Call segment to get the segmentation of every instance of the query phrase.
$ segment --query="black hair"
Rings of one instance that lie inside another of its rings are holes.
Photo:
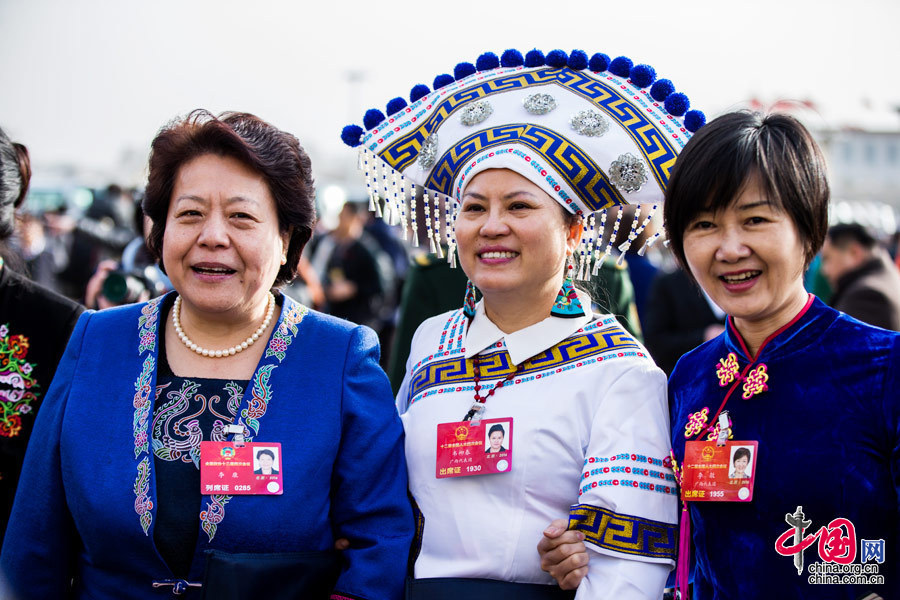
[[[495,432],[501,432],[504,436],[505,438],[505,431],[502,426],[501,424],[495,424],[490,427],[488,434],[488,438],[489,437]]]
[[[828,229],[827,236],[830,243],[841,248],[845,248],[849,242],[853,242],[857,243],[867,250],[871,250],[875,248],[878,242],[877,240],[866,227],[856,223],[849,223],[835,225]]]
[[[168,208],[179,171],[187,162],[204,155],[228,156],[240,161],[265,179],[274,200],[281,232],[291,232],[286,250],[287,262],[279,269],[274,286],[286,284],[296,276],[300,256],[315,227],[315,193],[310,158],[295,137],[248,113],[228,112],[215,116],[201,108],[164,126],[152,142],[148,177],[142,207],[153,223],[147,242],[148,248],[163,270],[162,253]]]
[[[809,131],[796,118],[783,114],[762,114],[743,111],[722,115],[699,130],[686,144],[674,166],[665,192],[664,217],[670,248],[689,274],[683,244],[685,231],[700,212],[717,212],[727,208],[742,192],[747,184],[755,181],[773,205],[787,214],[796,226],[805,249],[805,263],[809,264],[823,244],[827,227],[827,213],[830,194],[824,157]]]
[[[257,452],[256,456],[257,460],[261,460],[259,459],[264,455],[268,455],[273,461],[275,460],[275,456],[273,452],[271,450],[267,449],[262,449]]]
[[[751,456],[751,451],[747,448],[741,447],[736,450],[732,460],[733,465],[739,458],[746,457],[749,463]]]

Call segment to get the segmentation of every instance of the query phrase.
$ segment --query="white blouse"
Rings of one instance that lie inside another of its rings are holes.
[[[470,324],[461,309],[428,319],[417,329],[397,403],[406,434],[405,444],[411,491],[424,517],[422,545],[415,567],[416,578],[445,577],[481,578],[552,585],[553,579],[541,569],[537,545],[551,520],[567,517],[588,537],[589,573],[578,589],[576,598],[659,599],[676,552],[677,496],[668,458],[670,447],[665,376],[642,346],[609,315],[565,319],[553,316],[507,336],[488,319],[480,302]],[[436,474],[437,424],[461,421],[475,400],[471,357],[480,355],[482,396],[524,361],[524,369],[486,401],[483,419],[513,417],[512,468],[506,473],[437,479]]]

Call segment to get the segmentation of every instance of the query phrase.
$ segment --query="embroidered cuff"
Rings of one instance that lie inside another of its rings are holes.
[[[582,531],[585,535],[586,541],[603,549],[636,557],[643,557],[651,559],[674,561],[676,556],[676,525],[613,512],[609,510],[586,504],[572,505],[570,511],[568,529]]]

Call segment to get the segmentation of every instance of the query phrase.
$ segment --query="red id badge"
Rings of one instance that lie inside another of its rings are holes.
[[[478,424],[468,421],[437,424],[437,445],[436,478],[444,478],[510,472],[512,465],[512,454],[513,418],[499,418],[482,420]]]
[[[685,445],[685,454],[682,466],[682,499],[686,501],[746,502],[752,501],[756,470],[758,441],[730,441],[719,447],[715,441],[688,441]]]
[[[250,442],[239,445],[232,442],[221,442],[205,441],[200,444],[200,455],[201,493],[207,495],[217,494],[236,495],[280,495],[284,492],[281,468],[281,443]]]

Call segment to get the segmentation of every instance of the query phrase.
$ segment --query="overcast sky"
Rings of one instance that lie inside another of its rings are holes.
[[[544,0],[427,2],[423,0],[328,0],[322,1],[242,0],[0,0],[0,53],[3,73],[0,95],[0,124],[13,138],[28,145],[38,168],[61,162],[112,172],[127,154],[131,164],[144,164],[152,135],[167,121],[194,108],[250,111],[297,135],[311,153],[320,180],[329,180],[354,163],[354,153],[339,142],[340,129],[349,122],[359,123],[366,107],[383,107],[387,100],[452,69],[458,61],[474,61],[482,51],[573,49],[628,56],[638,63],[648,63],[690,97],[693,106],[712,116],[756,96],[769,103],[778,99],[814,100],[821,108],[821,124],[839,126],[856,119],[864,101],[883,116],[899,103],[900,3],[896,0],[813,1],[779,0],[615,1]],[[887,127],[900,128],[900,118],[883,120]],[[362,80],[351,85],[352,73]]]

